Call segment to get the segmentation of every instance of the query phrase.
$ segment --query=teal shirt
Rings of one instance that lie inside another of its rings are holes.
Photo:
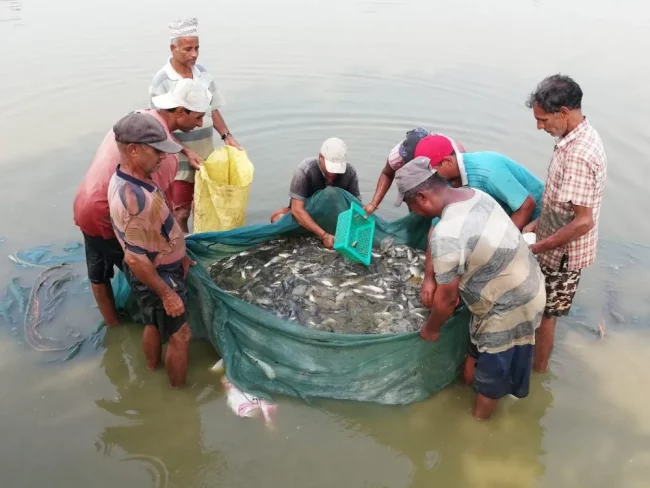
[[[544,183],[524,167],[506,156],[495,152],[486,151],[462,154],[469,187],[481,190],[493,197],[502,207],[509,216],[519,209],[529,195],[534,199],[537,205],[532,219],[538,218],[541,210],[544,187]]]
[[[536,201],[536,208],[531,219],[533,220],[539,217],[541,211],[544,183],[524,167],[506,156],[496,152],[485,151],[483,152],[466,153],[462,154],[469,187],[479,189],[493,197],[510,216],[519,209],[529,195]],[[432,222],[434,226],[440,220],[436,218]]]

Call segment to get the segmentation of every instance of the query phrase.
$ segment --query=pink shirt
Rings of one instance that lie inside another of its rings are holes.
[[[111,223],[107,195],[109,183],[119,163],[119,153],[112,128],[105,137],[98,149],[93,160],[76,193],[73,206],[73,211],[75,224],[85,233],[93,237],[114,238],[115,236]],[[166,156],[157,172],[153,175],[153,179],[163,192],[168,202],[172,201],[171,196],[172,184],[178,169],[178,155],[171,155]],[[155,110],[140,110],[152,115],[163,124],[166,132],[170,137],[170,132],[163,119]]]

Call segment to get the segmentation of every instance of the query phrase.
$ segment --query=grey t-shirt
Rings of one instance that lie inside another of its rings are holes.
[[[307,158],[298,165],[294,172],[290,187],[290,197],[298,200],[305,201],[318,191],[324,189],[329,185],[318,163],[318,158]],[[360,199],[360,195],[357,175],[356,171],[352,165],[348,163],[346,167],[345,173],[339,175],[331,185],[345,190]]]

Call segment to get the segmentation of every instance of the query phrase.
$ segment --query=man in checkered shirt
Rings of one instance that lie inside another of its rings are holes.
[[[556,139],[543,196],[540,217],[525,227],[522,232],[536,232],[537,242],[531,246],[531,251],[536,255],[545,278],[547,297],[543,320],[536,332],[534,361],[533,366],[536,371],[545,372],[548,368],[548,360],[553,347],[555,326],[557,317],[568,313],[578,286],[582,269],[595,262],[600,210],[607,170],[606,154],[600,136],[581,112],[582,91],[579,85],[568,76],[553,75],[542,81],[526,103],[533,111],[538,130],[543,129]]]

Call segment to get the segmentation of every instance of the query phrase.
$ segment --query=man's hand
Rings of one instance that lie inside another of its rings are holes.
[[[184,148],[183,153],[187,156],[189,164],[192,168],[196,170],[200,169],[201,165],[202,165],[203,161],[197,153],[192,150],[188,148]]]
[[[430,309],[432,306],[432,302],[434,294],[435,288],[435,283],[433,279],[429,278],[425,278],[422,283],[421,290],[421,301],[424,306],[425,307]]]
[[[373,213],[376,211],[377,207],[373,202],[370,203],[363,207],[366,213],[365,216],[367,218]]]
[[[540,243],[535,243],[531,245],[530,244],[529,248],[532,254],[536,255],[540,253]]]
[[[332,249],[334,244],[334,236],[328,233],[325,233],[321,239],[324,246],[329,249]]]
[[[182,261],[183,274],[184,278],[186,278],[190,267],[196,265],[196,262],[192,260],[189,256],[185,256]]]
[[[535,219],[523,227],[522,232],[523,233],[536,233],[537,226],[538,222],[538,219]]]
[[[440,337],[440,331],[430,331],[425,325],[420,331],[420,336],[423,340],[431,342],[436,342]]]
[[[243,149],[240,145],[232,135],[228,135],[224,140],[224,142],[226,145],[234,147],[238,149],[238,150],[242,150]]]
[[[182,300],[177,293],[171,291],[163,296],[162,300],[165,311],[169,316],[174,317],[178,317],[184,313],[185,307]]]

